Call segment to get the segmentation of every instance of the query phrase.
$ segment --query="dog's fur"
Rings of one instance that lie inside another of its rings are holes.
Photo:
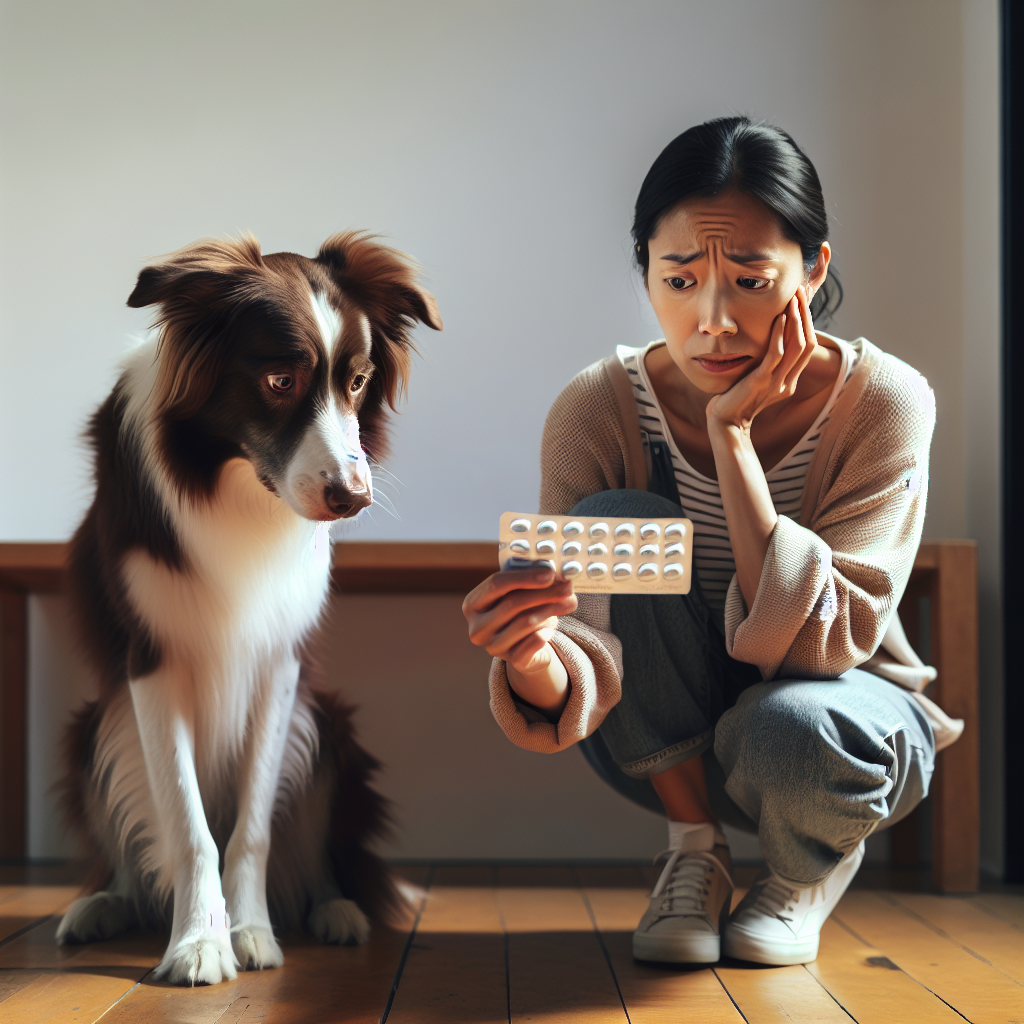
[[[98,891],[73,903],[57,931],[62,943],[106,938],[138,921],[171,928],[171,940],[157,973],[176,983],[216,983],[243,968],[275,967],[284,961],[271,927],[306,926],[325,942],[364,941],[370,917],[384,918],[401,902],[387,869],[369,845],[387,827],[386,803],[367,784],[378,763],[354,741],[348,708],[314,690],[300,668],[301,646],[321,614],[329,589],[329,521],[354,515],[373,501],[370,463],[386,454],[386,417],[403,387],[410,367],[410,330],[416,321],[442,329],[433,298],[419,287],[411,261],[362,233],[329,238],[313,260],[289,253],[263,255],[255,238],[200,242],[142,270],[128,305],[159,307],[155,336],[132,352],[112,393],[92,419],[89,436],[95,451],[96,497],[72,544],[70,583],[86,649],[101,675],[101,697],[82,711],[69,733],[66,806],[91,848]]]

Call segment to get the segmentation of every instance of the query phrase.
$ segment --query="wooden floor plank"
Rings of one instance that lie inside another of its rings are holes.
[[[632,1024],[741,1024],[742,1019],[720,982],[711,969],[663,968],[637,962],[632,955],[632,934],[648,903],[648,890],[635,888],[587,888],[585,892],[606,947]]]
[[[1015,926],[1024,928],[1024,896],[1005,893],[980,893],[972,896],[973,901],[995,916],[1007,921]]]
[[[112,1005],[130,991],[147,972],[145,968],[129,969],[96,967],[83,972],[53,971],[39,973],[29,972],[32,981],[0,1003],[0,1019],[6,1024],[92,1024]]]
[[[850,1017],[803,966],[777,967],[738,966],[728,962],[715,968],[715,972],[749,1024],[850,1024]]]
[[[833,916],[866,943],[875,947],[913,978],[932,991],[974,1024],[1004,1024],[1024,1018],[1024,988],[991,965],[968,952],[952,941],[937,934],[929,927],[878,893],[850,891],[843,897]]]
[[[583,899],[582,891],[576,888],[503,888],[496,891],[508,938],[510,1005],[512,1022],[542,1021],[546,1024],[578,1024],[583,1019],[589,1024],[625,1024],[626,1018],[615,983]]]
[[[822,930],[818,960],[806,966],[808,971],[859,1024],[963,1024],[963,1018],[925,988],[901,970],[878,949],[865,944],[834,920],[828,920]]]
[[[387,1024],[504,1024],[507,1020],[505,941],[494,888],[441,887],[432,886],[402,976]]]
[[[65,970],[76,972],[91,968],[107,968],[124,967],[134,973],[135,968],[152,968],[160,961],[167,943],[167,936],[135,928],[112,940],[78,945],[59,946],[56,941],[56,931],[60,917],[54,916],[0,948],[0,969],[39,970]]]
[[[898,893],[887,894],[885,898],[905,907],[948,935],[954,941],[983,957],[1018,983],[1024,984],[1024,930],[992,916],[974,904],[973,900],[961,897]]]
[[[22,886],[19,892],[9,894],[0,906],[0,942],[29,924],[45,916],[62,912],[78,895],[80,890],[75,886]]]

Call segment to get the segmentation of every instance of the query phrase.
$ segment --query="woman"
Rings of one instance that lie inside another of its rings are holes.
[[[927,793],[936,743],[924,706],[907,691],[856,667],[874,655],[906,584],[921,534],[935,402],[924,378],[862,338],[852,344],[816,331],[812,322],[833,312],[842,294],[830,273],[825,204],[814,167],[785,131],[738,116],[697,125],[673,141],[656,160],[640,189],[633,228],[635,257],[665,339],[639,349],[625,349],[580,373],[558,397],[547,418],[542,448],[541,513],[637,517],[689,516],[694,522],[694,585],[688,596],[574,595],[572,585],[545,568],[497,573],[471,592],[464,604],[472,641],[493,655],[491,708],[508,737],[525,748],[550,753],[580,741],[590,765],[621,793],[669,817],[668,859],[632,942],[635,957],[670,962],[715,962],[721,953],[770,965],[814,960],[820,928],[861,864],[865,836],[904,817]],[[720,821],[758,832],[767,867],[730,917],[731,863]]]

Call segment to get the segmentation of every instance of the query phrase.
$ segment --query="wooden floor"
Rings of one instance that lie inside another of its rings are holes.
[[[707,969],[660,969],[635,963],[630,954],[631,932],[644,908],[652,872],[634,867],[440,866],[402,869],[409,879],[427,890],[405,930],[378,930],[366,947],[322,947],[303,937],[283,938],[287,962],[284,969],[241,974],[236,982],[186,991],[153,982],[150,972],[163,952],[163,938],[140,930],[105,943],[59,949],[53,941],[59,914],[78,892],[68,871],[0,868],[0,1023],[66,1022],[220,1024],[334,1022],[413,1024],[515,1021],[656,1024],[763,1022],[876,1022],[1005,1024],[1024,1021],[1024,897],[1018,892],[990,892],[968,897],[942,897],[879,884],[863,873],[823,930],[819,959],[808,967],[764,968],[727,961]]]

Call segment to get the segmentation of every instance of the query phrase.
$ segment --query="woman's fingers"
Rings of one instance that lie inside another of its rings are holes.
[[[468,594],[463,603],[463,613],[468,618],[472,613],[487,611],[499,603],[505,596],[514,591],[534,589],[539,590],[552,586],[556,581],[556,575],[551,569],[544,567],[526,569],[501,571],[491,575]]]
[[[799,356],[789,369],[783,384],[783,392],[787,395],[794,395],[801,374],[806,367],[812,357],[817,345],[816,337],[814,332],[807,299],[806,288],[800,287],[794,300],[798,308],[798,317],[802,342],[802,346]]]
[[[523,626],[531,619],[538,623],[552,616],[571,614],[578,606],[569,581],[558,581],[545,588],[530,590],[517,589],[506,593],[500,601],[483,611],[464,608],[469,625],[470,641],[476,645],[489,649],[497,643],[496,637],[518,619]],[[524,633],[521,629],[514,638],[519,640]],[[506,637],[503,645],[513,642]]]
[[[564,602],[553,602],[543,606],[528,609],[515,616],[500,628],[493,631],[487,643],[482,645],[494,656],[502,657],[513,647],[528,636],[535,634],[542,635],[544,642],[550,639],[556,630],[559,615],[567,614]]]

